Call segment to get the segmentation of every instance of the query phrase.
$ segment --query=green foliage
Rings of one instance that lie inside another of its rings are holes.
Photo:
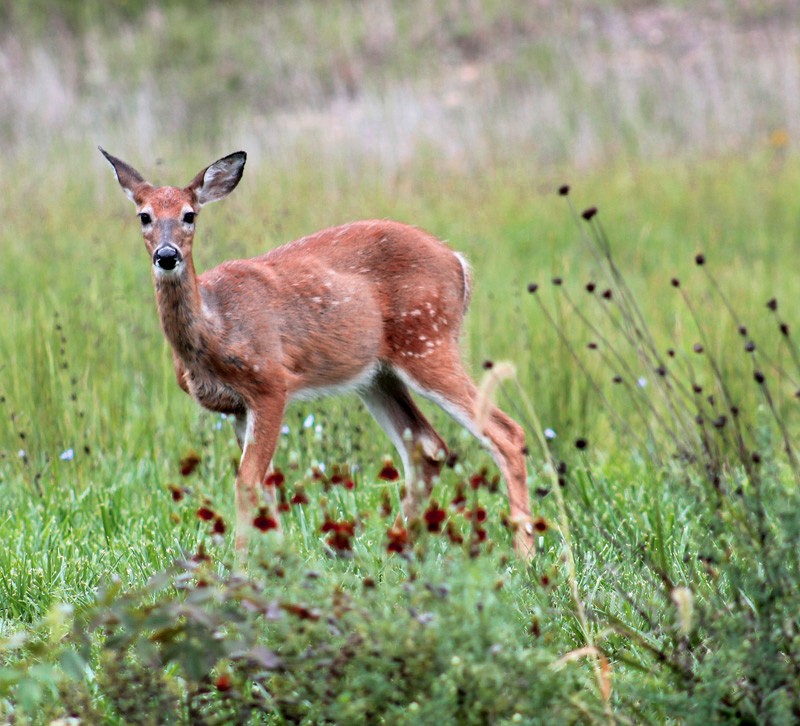
[[[556,662],[551,650],[538,644],[522,619],[507,617],[513,595],[499,585],[487,591],[480,586],[498,566],[497,559],[473,560],[457,554],[383,565],[376,579],[341,569],[334,581],[306,568],[298,557],[278,552],[251,578],[225,572],[203,553],[152,579],[143,589],[122,594],[118,586],[101,591],[96,602],[82,611],[70,634],[29,648],[29,660],[0,669],[0,683],[22,714],[73,715],[76,704],[92,704],[82,717],[144,724],[183,721],[194,723],[246,722],[256,714],[267,715],[277,723],[371,723],[384,718],[399,723],[433,720],[449,723],[573,720],[600,708],[582,691],[582,677],[574,664]],[[96,664],[97,676],[90,679],[89,664]],[[34,667],[33,658],[47,663]]]

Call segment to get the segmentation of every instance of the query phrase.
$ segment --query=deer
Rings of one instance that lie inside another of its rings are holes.
[[[516,553],[527,561],[535,552],[527,479],[525,439],[523,427],[493,404],[480,400],[479,390],[462,363],[458,340],[472,292],[472,274],[466,258],[429,233],[396,221],[364,220],[324,229],[249,259],[233,259],[198,275],[193,260],[193,242],[200,209],[229,195],[241,181],[247,156],[242,150],[224,157],[199,172],[185,187],[151,185],[135,168],[98,147],[111,166],[123,191],[134,204],[149,257],[160,324],[170,345],[178,385],[204,408],[230,416],[242,454],[235,481],[235,552],[246,557],[253,514],[263,500],[262,485],[270,471],[286,408],[291,401],[355,391],[395,447],[403,466],[406,486],[398,521],[417,516],[423,498],[428,497],[448,455],[447,445],[412,399],[411,391],[433,402],[486,446],[505,480]]]

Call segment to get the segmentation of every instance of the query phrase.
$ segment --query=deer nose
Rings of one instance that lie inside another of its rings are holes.
[[[165,245],[156,249],[153,255],[153,264],[164,270],[172,270],[181,262],[182,258],[180,251],[176,248],[170,245]]]

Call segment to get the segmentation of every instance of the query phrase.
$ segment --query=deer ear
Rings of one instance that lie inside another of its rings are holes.
[[[106,152],[102,147],[97,147],[112,166],[119,184],[130,200],[135,202],[135,191],[142,185],[147,183],[138,171],[126,163]]]
[[[197,198],[198,202],[201,206],[222,199],[235,189],[242,176],[246,160],[246,152],[239,151],[220,159],[199,173],[186,188],[193,191]]]

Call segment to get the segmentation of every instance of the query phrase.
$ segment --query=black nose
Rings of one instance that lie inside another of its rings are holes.
[[[173,270],[182,259],[181,255],[178,249],[169,245],[165,245],[156,249],[153,255],[153,263],[164,270]]]

